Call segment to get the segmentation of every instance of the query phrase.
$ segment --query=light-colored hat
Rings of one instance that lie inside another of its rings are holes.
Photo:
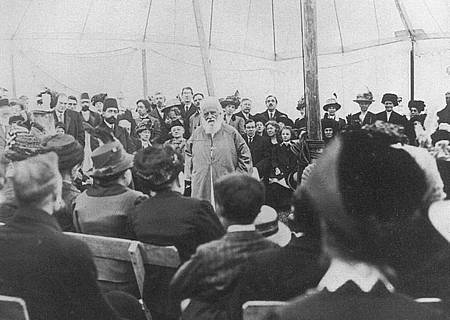
[[[328,111],[329,107],[334,106],[336,110],[336,111],[340,109],[341,107],[341,106],[337,101],[337,99],[335,95],[333,95],[333,97],[327,99],[323,107],[324,112],[325,111]]]
[[[369,102],[371,103],[375,101],[373,98],[373,94],[369,91],[368,92],[360,93],[357,94],[356,99],[353,100],[353,101],[358,103],[359,102]]]
[[[264,237],[273,242],[283,247],[289,243],[291,239],[291,232],[289,228],[283,223],[278,220],[278,215],[276,211],[271,207],[264,204],[261,208],[260,212],[254,221],[255,226],[257,231],[261,233]]]

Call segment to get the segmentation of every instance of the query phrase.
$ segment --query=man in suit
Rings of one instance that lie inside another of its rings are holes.
[[[376,114],[376,120],[380,120],[386,122],[395,124],[403,126],[406,129],[408,126],[408,122],[405,116],[403,116],[393,110],[394,106],[398,106],[398,98],[396,94],[387,93],[382,96],[382,103],[385,107],[385,111],[379,112],[381,113]]]
[[[263,112],[256,115],[258,118],[262,120],[264,124],[269,120],[273,120],[277,122],[280,122],[280,118],[284,118],[286,120],[287,118],[288,125],[292,127],[293,123],[291,119],[285,114],[281,112],[276,109],[277,107],[278,102],[277,98],[273,95],[270,95],[266,97],[265,104],[266,104],[267,110]]]
[[[359,128],[367,124],[373,124],[376,120],[376,115],[371,112],[367,110],[374,101],[372,93],[370,91],[363,93],[357,94],[356,99],[352,100],[358,104],[361,111],[347,117],[348,121],[348,125],[354,128]]]
[[[438,112],[437,113],[438,119],[438,123],[449,123],[450,125],[450,91],[449,91],[445,93],[446,106],[443,109]]]
[[[144,99],[139,99],[136,103],[137,108],[136,109],[138,116],[136,120],[137,125],[144,123],[151,129],[153,134],[151,140],[152,143],[159,143],[161,136],[161,124],[157,117],[153,117],[150,113],[152,109],[151,105],[149,101]]]
[[[66,95],[62,93],[58,95],[57,99],[57,103],[53,112],[55,121],[55,123],[59,122],[64,123],[65,127],[65,133],[73,136],[81,145],[85,146],[85,135],[83,127],[83,119],[80,113],[72,110],[68,109],[68,99]]]
[[[258,171],[260,178],[268,177],[268,173],[270,162],[270,143],[267,137],[256,135],[256,124],[254,119],[248,119],[245,124],[245,128],[246,134],[244,135],[244,139],[250,149],[253,165]]]
[[[193,131],[189,128],[191,116],[195,114],[199,109],[198,105],[203,98],[199,101],[197,106],[193,101],[193,89],[190,87],[184,87],[181,91],[181,105],[179,106],[181,113],[182,119],[185,127],[185,131],[184,138],[188,139]]]
[[[95,150],[99,145],[98,140],[91,136],[91,135],[95,127],[97,127],[102,121],[101,115],[96,112],[91,110],[91,101],[88,93],[82,93],[80,97],[81,110],[80,113],[82,117],[83,121],[83,128],[85,132],[85,141],[87,146],[89,144],[90,150]]]
[[[55,153],[47,153],[16,163],[16,169],[12,178],[15,194],[19,207],[11,221],[3,227],[0,236],[0,294],[24,298],[31,319],[40,320],[75,319],[119,319],[118,315],[105,300],[96,282],[97,275],[92,256],[86,244],[63,234],[53,214],[60,205],[62,180],[58,170],[58,160]]]
[[[252,108],[252,100],[248,98],[243,98],[240,103],[241,111],[235,114],[236,116],[241,117],[246,121],[254,118],[254,117],[255,116],[250,113]]]
[[[194,94],[193,101],[194,99],[194,104],[197,108],[196,112],[190,116],[189,121],[189,127],[185,126],[185,135],[183,136],[188,136],[188,139],[192,133],[193,132],[201,125],[200,102],[204,99],[204,97],[203,93],[197,92],[199,93]],[[186,134],[186,128],[190,131]]]
[[[117,122],[117,118],[119,111],[117,101],[115,98],[105,98],[103,105],[103,110],[102,114],[103,120],[97,128],[107,131],[112,133],[114,137],[120,141],[126,151],[131,154],[136,151],[136,147],[133,142],[128,133],[125,129],[119,126]]]
[[[247,175],[233,174],[222,178],[215,184],[215,195],[216,211],[227,232],[222,238],[199,246],[194,254],[177,272],[171,282],[171,292],[175,301],[180,301],[184,299],[192,299],[183,315],[183,319],[206,319],[209,311],[216,312],[217,304],[226,299],[226,295],[235,285],[235,281],[242,270],[244,262],[251,256],[262,251],[278,247],[275,243],[271,242],[258,233],[253,223],[261,208],[264,203],[264,186],[257,180]]]
[[[172,105],[174,100],[178,102],[176,104],[178,107],[179,103],[178,99],[169,100],[170,105],[166,105],[166,98],[161,92],[157,92],[154,96],[156,103],[156,107],[149,112],[149,116],[154,118],[158,120],[160,125],[160,133],[159,137],[155,139],[153,136],[151,140],[157,143],[161,144],[168,140],[171,137],[169,136],[170,128],[166,122],[167,118],[167,112]]]

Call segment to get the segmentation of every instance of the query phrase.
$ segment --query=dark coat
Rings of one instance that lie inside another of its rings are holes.
[[[236,116],[240,117],[244,119],[244,121],[246,121],[250,119],[255,120],[255,115],[250,114],[248,118],[247,119],[242,111],[237,112],[239,113],[235,113],[235,117]]]
[[[260,177],[268,177],[269,172],[270,168],[270,159],[271,155],[270,150],[270,142],[268,137],[263,136],[255,135],[251,143],[249,143],[249,137],[246,135],[244,135],[244,139],[249,147],[251,153],[253,166],[258,169],[258,174],[259,172]]]
[[[294,123],[292,121],[287,115],[287,114],[281,112],[277,110],[275,110],[274,116],[274,120],[277,122],[284,121],[282,122],[287,122],[286,125],[288,125],[292,127]],[[267,110],[263,112],[256,114],[255,117],[259,119],[264,123],[268,122],[270,120],[268,111]]]
[[[305,235],[299,238],[294,236],[288,245],[284,247],[258,253],[254,256],[250,257],[245,265],[246,270],[239,278],[237,287],[230,300],[229,309],[229,319],[242,319],[242,304],[251,300],[269,300],[284,301],[295,297],[302,294],[307,290],[311,288],[315,288],[327,270],[327,266],[320,263],[320,239],[316,239]]]
[[[340,131],[345,128],[346,124],[346,121],[343,119],[337,116],[335,116],[335,118],[331,120],[335,120],[338,124],[338,131]],[[326,114],[325,112],[324,119],[330,119],[327,112]]]
[[[87,122],[83,116],[81,110],[80,113],[81,117],[83,121],[84,126],[84,130],[89,132],[87,133],[89,133],[93,131],[95,127],[97,127],[102,121],[102,116],[98,113],[91,110],[89,110],[89,116]],[[89,139],[90,137],[90,142],[91,150],[95,150],[99,145],[99,143],[97,139],[90,134]]]
[[[291,302],[288,306],[281,308],[281,310],[270,315],[265,319],[275,320],[306,319],[310,320],[321,319],[338,320],[342,319],[349,320],[358,320],[362,319],[371,320],[406,320],[447,319],[447,317],[441,315],[435,310],[429,308],[416,302],[410,298],[396,293],[391,293],[379,282],[367,293],[363,292],[354,282],[349,281],[334,292],[330,292],[325,290],[312,294],[303,296]]]
[[[129,214],[129,227],[131,236],[141,242],[164,246],[175,246],[178,250],[182,262],[188,260],[195,251],[199,245],[220,238],[224,233],[223,227],[209,202],[186,197],[177,192],[171,191],[163,191],[137,205]],[[168,298],[169,283],[177,269],[154,266],[146,266],[146,276],[144,284],[144,299],[151,310],[157,310],[159,313],[177,315],[179,306],[170,304]]]
[[[62,188],[62,198],[64,202],[64,207],[54,213],[54,215],[60,226],[63,231],[75,232],[75,228],[73,222],[73,209],[76,198],[80,195],[80,191],[71,183],[63,181]]]
[[[244,119],[233,114],[230,119],[230,122],[228,123],[226,122],[226,118],[224,114],[224,122],[236,129],[242,136],[245,134],[245,121]]]
[[[446,105],[444,108],[437,112],[438,121],[439,125],[441,123],[450,123],[450,105]]]
[[[287,143],[281,143],[274,146],[272,150],[271,161],[271,177],[276,177],[279,179],[288,177],[288,175],[292,173],[298,169],[298,161],[297,157],[291,149],[291,143],[285,144]],[[280,176],[275,174],[275,168],[279,168],[281,172]]]
[[[151,142],[154,143],[159,143],[161,136],[161,127],[162,123],[155,117],[149,113],[145,117],[137,119],[136,122],[137,125],[144,121],[147,121],[149,126],[151,127],[152,134],[151,135]],[[152,110],[156,112],[158,111],[154,110]]]
[[[356,113],[351,115],[350,121],[349,121],[348,125],[354,127],[361,127],[364,125],[369,124],[369,125],[374,123],[377,119],[375,114],[369,111],[367,111],[367,112],[362,122],[361,122],[360,118],[361,112]]]
[[[135,152],[136,150],[136,146],[135,146],[133,141],[130,136],[126,130],[126,129],[121,127],[116,124],[114,126],[112,130],[104,121],[97,127],[99,127],[105,129],[113,133],[113,134],[121,143],[126,151],[131,154]]]
[[[404,126],[405,128],[408,126],[408,122],[406,117],[401,115],[398,113],[394,111],[392,111],[389,121],[389,123],[400,125]],[[382,111],[382,112],[376,114],[376,120],[380,120],[386,122],[387,122],[387,115],[386,111]]]
[[[24,298],[31,320],[55,320],[59,319],[76,320],[118,319],[114,312],[104,299],[96,282],[97,277],[96,270],[91,253],[85,244],[62,233],[55,218],[43,211],[32,208],[21,208],[16,213],[13,219],[5,226],[0,234],[0,294]]]
[[[156,107],[155,109],[151,110],[149,114],[151,116],[159,121],[160,129],[160,135],[154,139],[151,140],[159,144],[162,144],[170,138],[170,128],[168,124],[166,122],[167,115],[165,112],[163,116],[161,116],[159,112]]]
[[[190,128],[190,122],[189,120],[193,114],[194,115],[198,110],[198,107],[196,106],[192,103],[189,108],[187,112],[186,113],[185,107],[184,105],[180,105],[178,106],[181,112],[182,120],[183,118],[185,133],[183,138],[188,139],[191,135],[195,128],[193,129]]]
[[[85,137],[83,125],[83,118],[80,113],[69,109],[64,112],[64,117],[65,133],[73,136],[78,142],[84,146],[85,142]],[[55,122],[58,122],[58,117],[57,119],[56,111],[53,111]]]

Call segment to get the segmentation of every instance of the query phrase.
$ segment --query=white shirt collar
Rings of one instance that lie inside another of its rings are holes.
[[[227,231],[228,232],[234,232],[251,231],[255,231],[256,229],[255,225],[254,224],[250,224],[244,225],[235,224],[233,225],[228,226]]]
[[[321,290],[326,289],[331,292],[335,291],[345,284],[349,280],[353,281],[363,292],[367,292],[371,291],[375,284],[379,281],[381,281],[389,292],[394,292],[394,287],[387,279],[376,267],[366,263],[361,262],[351,263],[337,258],[333,258],[328,270],[318,285],[318,289]]]
[[[111,124],[104,120],[104,122],[108,127],[112,129],[114,125],[115,124]]]

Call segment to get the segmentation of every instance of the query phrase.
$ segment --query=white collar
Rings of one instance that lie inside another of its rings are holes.
[[[386,111],[387,114],[390,114],[394,111]]]
[[[317,287],[320,290],[326,289],[331,292],[335,291],[345,284],[349,280],[353,281],[362,291],[369,292],[379,280],[381,281],[389,292],[394,292],[394,287],[387,279],[375,266],[362,262],[356,262],[354,263],[345,261],[338,258],[333,258],[329,268]]]
[[[112,129],[114,125],[115,124],[111,124],[104,120],[104,122],[108,127]]]
[[[255,231],[256,229],[255,225],[253,224],[249,224],[243,225],[236,224],[228,226],[227,230],[228,234],[230,232],[234,232],[251,231]]]

